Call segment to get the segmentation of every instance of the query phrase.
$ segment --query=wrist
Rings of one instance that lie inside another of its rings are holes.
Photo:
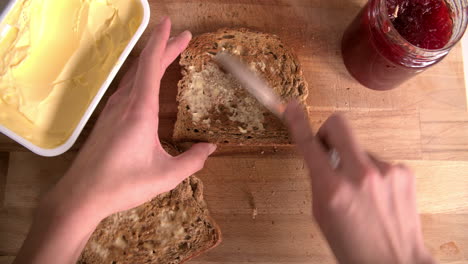
[[[56,186],[43,197],[36,211],[34,219],[28,235],[14,263],[75,263],[78,256],[91,235],[99,223],[101,219],[96,213],[92,212],[92,208],[76,197],[75,192],[65,189],[62,180]]]
[[[37,211],[37,216],[43,218],[43,217],[62,222],[72,222],[77,221],[83,230],[89,230],[96,227],[105,216],[100,213],[104,210],[98,210],[88,197],[77,188],[67,188],[66,181],[66,176],[42,198]]]

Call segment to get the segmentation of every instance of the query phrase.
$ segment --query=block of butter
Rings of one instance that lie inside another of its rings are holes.
[[[15,0],[0,22],[0,132],[8,136],[37,154],[45,156],[56,156],[65,152],[73,145],[87,121],[123,63],[148,25],[150,12],[147,0]]]

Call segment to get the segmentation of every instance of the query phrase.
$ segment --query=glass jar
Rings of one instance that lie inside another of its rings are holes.
[[[423,49],[412,44],[402,37],[392,23],[389,17],[385,0],[370,0],[346,30],[342,40],[342,54],[344,63],[351,75],[363,85],[374,90],[387,90],[392,89],[419,73],[441,61],[461,38],[466,29],[468,20],[468,5],[466,0],[446,0],[446,4],[450,8],[453,25],[451,37],[447,44],[442,49]]]

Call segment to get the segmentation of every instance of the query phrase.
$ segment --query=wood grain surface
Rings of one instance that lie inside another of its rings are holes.
[[[460,46],[456,46],[442,62],[393,91],[379,92],[366,89],[355,82],[347,72],[342,62],[340,52],[340,38],[345,28],[363,5],[366,0],[171,0],[150,0],[152,15],[150,26],[107,93],[106,98],[111,95],[123,73],[144,47],[151,31],[164,14],[172,18],[174,35],[188,29],[195,34],[216,30],[221,27],[246,27],[277,34],[297,52],[310,87],[309,105],[312,126],[316,130],[333,112],[342,112],[349,118],[360,140],[368,150],[387,160],[407,163],[417,174],[418,205],[421,216],[426,245],[441,263],[459,264],[468,262],[468,120],[463,63]],[[221,148],[215,157],[209,159],[204,170],[198,174],[206,186],[206,199],[213,215],[222,228],[224,240],[219,247],[191,262],[200,264],[231,263],[334,263],[334,258],[311,217],[311,196],[307,172],[301,159],[291,147],[240,148]],[[0,264],[11,263],[26,235],[35,208],[40,198],[65,172],[89,134],[106,100],[103,100],[72,151],[59,157],[47,158],[36,156],[0,134]],[[170,139],[176,114],[176,84],[180,77],[180,68],[177,63],[170,66],[162,82],[160,98],[160,137]]]

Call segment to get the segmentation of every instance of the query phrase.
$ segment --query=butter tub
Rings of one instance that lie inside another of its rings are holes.
[[[0,17],[0,132],[37,154],[43,156],[56,156],[62,154],[71,148],[124,62],[148,25],[150,16],[148,0],[15,0],[10,3]]]

